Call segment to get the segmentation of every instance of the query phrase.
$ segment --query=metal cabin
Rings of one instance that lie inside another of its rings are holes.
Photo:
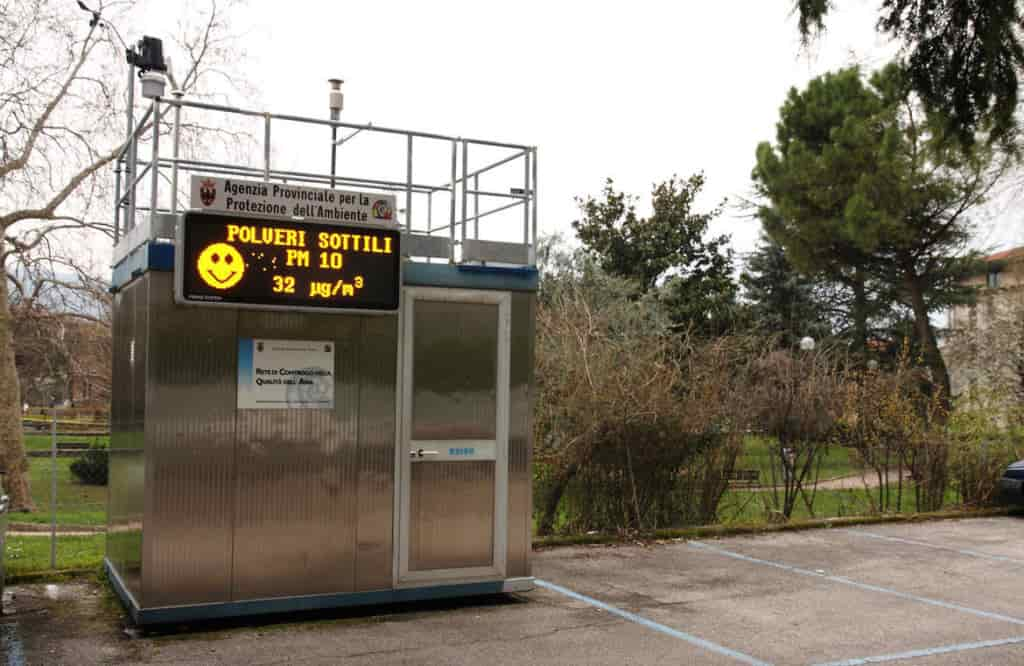
[[[152,102],[141,118],[128,117],[128,142],[115,167],[114,350],[107,573],[134,620],[141,624],[529,590],[531,579],[531,415],[536,291],[537,155],[534,147],[341,122],[260,112],[150,94]],[[261,213],[279,199],[288,209],[326,193],[376,207],[369,223],[342,221]],[[196,274],[235,253],[209,250],[230,239],[253,282],[243,290],[189,291]],[[327,246],[311,267],[273,283],[255,279],[312,234]],[[248,195],[246,208],[217,208],[227,190],[260,192],[259,184],[281,197]],[[328,234],[343,227],[353,244],[331,248]]]

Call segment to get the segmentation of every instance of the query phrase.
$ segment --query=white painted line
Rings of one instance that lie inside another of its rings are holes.
[[[846,585],[863,590],[884,594],[920,603],[943,608],[986,618],[1024,626],[1024,619],[972,608],[949,602],[919,596],[879,586],[863,583],[839,576],[834,576],[781,563],[755,558],[699,542],[693,541],[687,544],[691,547],[710,552],[714,552],[731,558],[751,563],[772,567],[786,571]]]
[[[917,540],[889,536],[857,529],[848,529],[847,532],[851,534],[868,538],[906,544],[926,547],[996,561],[1024,565],[1024,560],[1010,557],[996,555],[968,549],[960,549],[953,547],[935,544]]]
[[[1019,644],[1024,643],[1024,637],[1017,637],[1005,639],[959,644],[934,648],[915,650],[893,654],[859,658],[816,665],[817,666],[854,666],[912,659],[960,652],[972,650]]]
[[[619,617],[687,642],[715,653],[729,657],[751,666],[772,666],[768,663],[761,661],[753,657],[686,633],[647,619],[633,613],[616,608],[598,600],[591,598],[555,584],[539,579],[535,579],[536,585],[588,604]]]

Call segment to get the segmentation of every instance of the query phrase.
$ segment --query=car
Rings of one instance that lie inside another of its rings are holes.
[[[1024,505],[1024,460],[1020,460],[1010,465],[1005,471],[999,483],[1001,497],[1004,502],[1011,504],[1017,504]]]

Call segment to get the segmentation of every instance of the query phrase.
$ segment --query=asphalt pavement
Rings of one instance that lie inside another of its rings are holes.
[[[118,603],[94,584],[15,587],[15,614],[0,622],[0,651],[12,663],[337,664],[745,664],[1024,664],[1024,518],[988,518],[795,532],[715,540],[628,545],[557,548],[535,553],[533,565],[538,588],[526,594],[163,628],[127,635]]]

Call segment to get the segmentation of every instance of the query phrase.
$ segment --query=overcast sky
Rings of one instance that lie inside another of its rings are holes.
[[[345,120],[539,146],[540,231],[571,233],[570,222],[578,217],[574,196],[599,193],[605,177],[613,177],[620,189],[642,195],[645,204],[653,182],[703,169],[708,182],[702,206],[710,207],[726,196],[734,202],[749,195],[755,147],[761,140],[773,140],[778,110],[788,90],[824,72],[855,62],[881,66],[896,50],[874,31],[879,0],[843,0],[829,20],[827,34],[809,52],[800,48],[791,0],[579,2],[523,0],[515,3],[377,0],[357,3],[304,0],[254,2],[239,24],[251,62],[250,78],[261,97],[251,102],[274,111],[326,117],[326,78],[345,78]],[[729,233],[738,252],[751,250],[759,233],[757,223],[730,207],[713,231]],[[985,241],[1001,245],[1024,240],[1015,229],[1003,229]],[[274,158],[287,161],[279,146]]]

